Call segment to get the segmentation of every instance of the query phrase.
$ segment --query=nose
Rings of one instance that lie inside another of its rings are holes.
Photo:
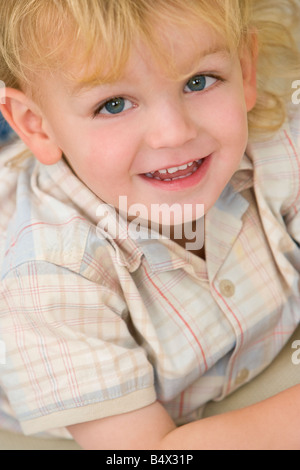
[[[171,101],[166,101],[162,104],[154,108],[150,116],[147,134],[148,145],[154,149],[173,148],[177,148],[181,147],[188,142],[196,138],[197,134],[197,125],[188,111],[182,103],[175,103]]]

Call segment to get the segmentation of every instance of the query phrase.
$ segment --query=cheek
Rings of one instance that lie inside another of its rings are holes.
[[[103,172],[106,169],[113,169],[115,173],[121,173],[127,169],[129,169],[137,151],[136,146],[136,138],[130,136],[127,128],[127,132],[120,126],[107,126],[106,128],[94,132],[90,131],[86,138],[87,144],[85,153],[90,164],[94,169],[100,168]]]
[[[95,178],[100,179],[106,179],[111,172],[113,167],[115,172],[118,172],[119,168],[117,162],[121,160],[120,156],[120,152],[117,139],[112,137],[109,133],[99,132],[91,130],[86,130],[86,132],[82,132],[80,141],[77,142],[77,146],[73,146],[74,152],[78,165],[83,173],[87,174],[91,179]]]
[[[86,143],[82,149],[82,153],[77,151],[77,173],[88,187],[98,196],[109,203],[115,203],[115,197],[119,194],[127,194],[131,182],[130,177],[132,165],[136,154],[136,150],[127,136],[121,135],[117,132],[91,132],[86,138]]]
[[[216,136],[222,149],[229,148],[233,151],[243,153],[247,144],[248,136],[248,123],[246,107],[244,101],[235,97],[235,99],[227,99],[222,104],[221,110],[213,116],[215,134]]]

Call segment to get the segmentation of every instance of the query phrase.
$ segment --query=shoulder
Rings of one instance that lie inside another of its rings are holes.
[[[251,160],[253,165],[254,175],[254,188],[257,194],[265,198],[274,211],[284,215],[299,200],[300,194],[300,107],[275,135],[266,140],[254,143],[249,143],[246,153]]]
[[[27,263],[38,262],[45,262],[46,264],[64,268],[94,281],[101,282],[104,271],[98,269],[99,259],[106,270],[111,272],[113,268],[112,252],[109,242],[103,237],[98,237],[96,228],[82,212],[78,210],[62,197],[51,194],[41,189],[38,184],[39,176],[39,165],[34,158],[28,158],[22,166],[21,171],[13,171],[3,165],[0,168],[0,206],[5,217],[0,224],[0,245],[1,279],[3,279],[16,268]]]

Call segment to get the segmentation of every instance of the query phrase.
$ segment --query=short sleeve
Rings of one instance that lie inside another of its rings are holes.
[[[126,304],[119,294],[103,286],[93,282],[67,269],[45,262],[32,261],[15,268],[7,274],[0,287],[0,339],[6,347],[6,363],[0,367],[0,384],[5,392],[25,434],[31,434],[131,411],[144,407],[154,402],[156,398],[154,386],[152,366],[148,360],[145,352],[131,334],[130,317]]]

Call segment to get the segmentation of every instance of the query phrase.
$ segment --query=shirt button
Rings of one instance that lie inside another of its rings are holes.
[[[242,369],[237,375],[235,380],[235,384],[238,385],[243,385],[241,384],[245,383],[249,376],[249,370],[245,368],[246,369]]]
[[[225,297],[232,297],[235,293],[235,287],[233,283],[229,280],[222,280],[220,283],[220,288],[221,294]]]

